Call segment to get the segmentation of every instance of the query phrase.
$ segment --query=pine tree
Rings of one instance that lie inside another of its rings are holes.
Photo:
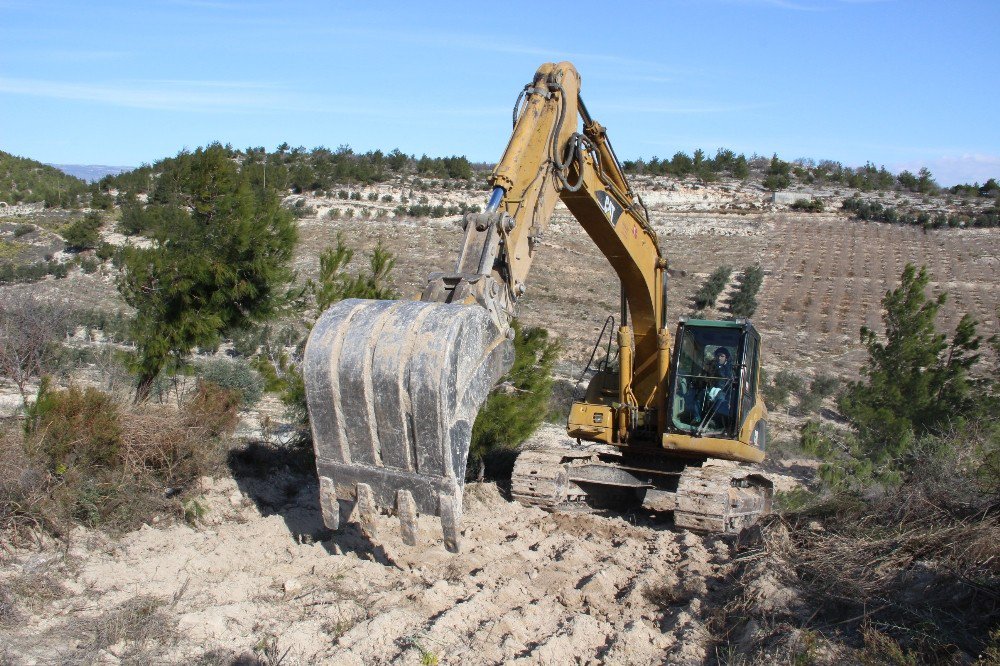
[[[398,295],[390,284],[390,275],[395,263],[395,258],[381,244],[377,244],[369,260],[369,273],[358,273],[352,276],[346,270],[353,257],[354,251],[345,245],[342,233],[338,233],[336,245],[323,251],[320,256],[320,270],[318,282],[309,285],[315,297],[317,311],[322,312],[338,301],[348,298],[395,299]]]
[[[887,293],[882,302],[886,334],[883,342],[873,329],[861,328],[861,341],[868,350],[869,360],[862,372],[864,380],[850,385],[840,401],[840,408],[855,424],[867,456],[874,461],[883,462],[902,456],[917,437],[938,432],[949,425],[957,425],[976,408],[976,392],[970,371],[979,359],[980,338],[976,335],[976,323],[968,314],[962,318],[950,342],[945,335],[936,331],[936,317],[947,296],[943,292],[930,300],[925,293],[930,277],[925,269],[908,264],[903,271],[899,287]]]
[[[780,160],[775,153],[770,162],[767,174],[762,182],[763,187],[771,191],[775,191],[787,188],[790,184],[791,180],[789,175],[791,167],[790,163]]]
[[[395,299],[400,296],[392,287],[391,273],[395,263],[394,256],[379,243],[369,257],[368,271],[349,274],[348,269],[355,252],[345,244],[343,234],[338,233],[335,245],[321,253],[319,275],[316,281],[311,280],[306,284],[304,306],[314,310],[317,316],[337,302],[350,298],[381,299]],[[282,393],[282,399],[288,409],[289,416],[297,424],[303,443],[311,436],[309,429],[309,418],[304,381],[300,367],[293,365],[289,367],[274,367],[275,374],[281,376],[286,385]],[[311,328],[315,320],[307,322],[307,328]],[[299,342],[300,349],[304,345],[305,339]]]
[[[100,242],[100,229],[102,222],[100,214],[94,210],[86,214],[83,218],[68,225],[62,234],[69,249],[78,251],[96,248]]]
[[[483,458],[490,452],[499,449],[513,449],[526,440],[539,426],[547,413],[553,385],[552,370],[559,353],[560,346],[558,342],[549,340],[547,330],[540,328],[523,329],[515,319],[512,323],[515,334],[514,339],[515,360],[511,369],[501,380],[498,386],[487,399],[474,424],[470,449],[470,463],[477,463],[481,474]]]
[[[745,156],[741,154],[735,160],[732,171],[733,177],[742,180],[749,178],[750,172],[749,165]]]
[[[145,249],[134,248],[125,253],[123,271],[118,287],[125,301],[137,310],[131,326],[138,353],[136,364],[139,377],[135,400],[146,401],[155,378],[165,367],[182,359],[194,348],[215,345],[226,332],[240,329],[273,316],[282,299],[282,290],[292,277],[289,266],[297,235],[291,214],[282,208],[274,189],[253,188],[247,174],[230,157],[230,151],[217,144],[191,154],[177,179],[163,188],[165,204],[152,204],[139,214],[148,219],[138,226],[154,230],[153,246]]]

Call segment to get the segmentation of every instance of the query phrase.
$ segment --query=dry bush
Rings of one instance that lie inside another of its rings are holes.
[[[30,443],[46,461],[48,467],[57,474],[61,474],[74,467],[111,467],[119,456],[119,446],[121,431],[120,409],[110,396],[94,388],[81,389],[75,386],[59,391],[51,390],[47,381],[43,381],[36,402],[29,408],[26,426]]]
[[[1000,625],[1000,562],[996,556],[1000,535],[1000,517],[995,508],[970,501],[968,488],[946,487],[933,479],[879,494],[870,489],[866,495],[838,494],[773,519],[765,529],[764,549],[738,557],[727,599],[723,601],[713,626],[723,651],[752,663],[764,663],[778,655],[794,662],[797,653],[787,638],[795,629],[815,630],[842,658],[855,663],[958,663],[991,649],[991,635]]]
[[[199,380],[193,395],[189,397],[183,409],[186,415],[185,423],[189,428],[203,430],[208,436],[215,437],[225,434],[231,433],[238,421],[238,412],[242,399],[241,393],[235,390],[223,388],[209,381]]]
[[[76,631],[86,637],[86,645],[80,647],[95,658],[100,652],[118,644],[124,644],[125,649],[119,658],[126,663],[153,663],[156,654],[162,654],[162,648],[176,638],[172,620],[164,607],[165,601],[149,595],[140,595],[124,602],[94,619],[79,620],[76,624]]]
[[[218,436],[231,432],[231,428],[223,430],[220,423],[223,419],[204,397],[196,394],[197,406],[185,409],[186,415],[165,405],[149,405],[134,407],[128,412],[123,422],[122,443],[122,459],[126,468],[136,476],[153,476],[169,487],[187,484],[202,476],[215,474],[221,469],[227,442]],[[222,405],[224,414],[233,406],[228,400]],[[233,424],[227,417],[224,423]]]
[[[818,496],[802,491],[786,498],[784,515],[771,517],[763,530],[763,548],[738,554],[713,627],[722,652],[749,663],[763,663],[772,658],[796,662],[796,649],[787,638],[796,630],[817,631],[822,645],[851,663],[970,663],[978,656],[1000,651],[1000,509],[1000,500],[989,480],[989,463],[1000,442],[1000,429],[982,425],[919,441],[913,448],[897,486],[868,485]],[[981,664],[992,663],[983,655]]]
[[[65,313],[61,308],[41,302],[29,293],[9,293],[0,298],[0,375],[16,384],[22,399],[26,403],[27,385],[33,379],[39,377],[47,370],[57,354],[58,346],[57,342],[65,331]]]
[[[23,433],[10,424],[5,424],[0,434],[0,523],[4,536],[16,547],[41,532],[55,533],[61,521],[53,513],[47,490],[49,476],[42,461],[36,456],[30,455],[24,445]]]
[[[59,567],[53,567],[51,560],[20,571],[9,571],[0,584],[0,629],[10,629],[18,626],[29,616],[39,612],[55,600],[65,597],[69,593],[63,582],[66,573]],[[0,658],[0,663],[6,663]]]
[[[888,526],[857,531],[811,533],[794,529],[789,557],[794,564],[797,575],[828,620],[840,622],[859,616],[895,639],[925,653],[950,652],[956,646],[972,654],[980,649],[992,625],[1000,620],[1000,568],[996,561],[996,545],[1000,540],[1000,523],[995,518],[976,523],[955,523],[921,528],[912,524],[893,529]],[[861,521],[872,517],[860,516]]]
[[[157,516],[183,516],[185,492],[201,476],[216,474],[223,466],[239,400],[236,393],[202,383],[178,410],[164,405],[124,406],[96,389],[43,390],[29,413],[25,436],[10,430],[0,434],[0,528],[15,540],[43,532],[60,537],[74,524],[80,523],[114,532],[129,531]]]

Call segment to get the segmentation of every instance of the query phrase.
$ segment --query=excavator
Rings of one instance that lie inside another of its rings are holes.
[[[325,525],[334,531],[354,514],[369,537],[376,534],[376,516],[383,510],[398,515],[402,541],[417,544],[417,514],[440,516],[444,546],[453,553],[460,550],[462,499],[473,424],[485,399],[513,362],[512,321],[557,201],[562,201],[608,261],[621,285],[616,353],[610,350],[591,377],[584,397],[571,405],[566,433],[588,447],[525,450],[516,458],[510,492],[516,501],[549,509],[596,507],[627,499],[655,511],[672,511],[676,527],[734,535],[753,524],[771,508],[773,485],[755,465],[764,459],[767,412],[759,392],[760,336],[749,320],[722,321],[681,318],[672,339],[667,324],[668,265],[644,204],[630,187],[603,126],[592,118],[580,95],[581,79],[571,62],[544,63],[517,97],[510,141],[490,177],[491,193],[484,211],[464,215],[462,244],[454,271],[431,273],[421,294],[413,300],[346,299],[321,314],[305,346],[303,369],[319,479],[321,509]]]

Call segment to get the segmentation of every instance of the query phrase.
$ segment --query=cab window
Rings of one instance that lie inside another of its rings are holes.
[[[719,434],[731,431],[737,416],[737,385],[742,352],[741,329],[713,326],[700,327],[688,325],[684,327],[678,344],[678,357],[672,397],[672,423],[679,429],[706,435]]]

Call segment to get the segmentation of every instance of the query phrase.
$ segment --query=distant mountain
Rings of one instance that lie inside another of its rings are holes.
[[[132,170],[136,167],[128,166],[84,165],[48,164],[51,166],[69,175],[79,178],[88,182],[95,182],[107,175],[115,175]]]

